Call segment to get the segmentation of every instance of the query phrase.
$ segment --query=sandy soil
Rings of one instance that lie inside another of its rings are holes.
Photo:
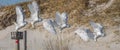
[[[64,29],[62,33],[58,33],[57,35],[54,35],[48,32],[42,27],[41,23],[37,23],[36,26],[38,28],[34,29],[30,29],[30,27],[29,29],[30,25],[28,25],[21,29],[21,31],[27,30],[27,46],[28,50],[41,50],[41,47],[44,45],[42,45],[44,41],[44,40],[48,40],[55,36],[60,36],[65,40],[70,40],[68,41],[69,45],[68,45],[70,50],[80,50],[78,49],[85,50],[90,50],[88,49],[95,50],[119,50],[120,48],[120,41],[119,37],[120,39],[120,33],[119,35],[120,31],[120,28],[118,27],[105,28],[105,31],[106,35],[107,36],[98,38],[98,41],[96,42],[92,40],[91,40],[87,42],[86,42],[81,39],[80,38],[79,36],[74,34],[73,31],[78,28],[74,25],[69,28]],[[13,25],[11,26],[10,26],[5,29],[0,31],[0,49],[3,50],[12,50],[16,49],[16,47],[15,40],[11,40],[10,36],[10,32],[13,31],[14,31],[15,26]],[[23,43],[24,43],[23,40],[20,40],[21,45],[21,49],[22,49],[24,48]],[[117,31],[119,32],[114,32]],[[53,42],[54,44],[54,41]]]

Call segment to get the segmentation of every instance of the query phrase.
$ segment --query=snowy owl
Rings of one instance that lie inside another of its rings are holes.
[[[73,32],[80,36],[81,39],[85,41],[88,41],[89,39],[88,32],[87,31],[88,29],[87,28],[79,27],[78,29]]]
[[[20,6],[16,6],[16,14],[17,16],[16,23],[14,23],[16,27],[15,30],[16,31],[17,31],[21,28],[27,24],[27,22],[25,22],[25,16],[24,16],[22,8]]]
[[[101,36],[103,37],[105,34],[103,32],[103,26],[101,24],[93,22],[94,21],[90,21],[90,25],[91,25],[94,31],[95,36],[94,37],[94,41],[97,41],[97,38]]]
[[[56,12],[56,16],[55,21],[58,27],[62,30],[62,29],[70,27],[70,25],[68,23],[68,18],[67,13],[63,12],[61,15],[59,12]]]
[[[34,24],[37,22],[43,21],[42,20],[39,15],[39,8],[36,1],[33,1],[32,4],[28,4],[28,7],[31,13],[30,17],[31,15],[30,21],[32,22],[30,22],[32,26],[32,28],[34,28]]]
[[[51,33],[56,34],[56,31],[52,23],[52,20],[49,19],[45,19],[41,22],[43,22],[43,27],[48,31]]]

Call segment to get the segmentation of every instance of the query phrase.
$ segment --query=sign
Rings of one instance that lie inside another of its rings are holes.
[[[11,39],[23,39],[23,32],[11,32]]]

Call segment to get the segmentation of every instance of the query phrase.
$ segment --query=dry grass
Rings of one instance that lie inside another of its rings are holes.
[[[119,1],[120,2],[119,0],[115,0],[115,3],[111,5],[111,7],[105,10],[99,14],[95,14],[95,15],[89,17],[85,16],[84,17],[82,13],[86,10],[87,10],[86,4],[87,2],[87,0],[58,0],[60,1],[56,0],[49,0],[51,1],[47,0],[37,0],[41,9],[40,8],[41,12],[40,13],[43,18],[54,18],[55,16],[55,12],[58,11],[63,12],[67,12],[69,15],[69,23],[72,25],[76,23],[80,25],[88,25],[88,22],[91,20],[102,23],[103,25],[108,26],[120,25],[120,22],[116,21],[114,21],[115,18],[119,18],[120,20],[120,8],[119,3],[120,5]],[[14,5],[0,8],[1,13],[2,12],[5,12],[5,14],[1,15],[0,18],[0,29],[7,28],[5,27],[9,26],[13,24],[13,22],[15,22],[16,15],[14,9],[16,5],[21,5],[23,8],[24,9],[26,10],[25,15],[26,13],[26,18],[30,16],[29,9],[28,11],[27,4],[31,2],[24,2],[26,3],[21,3]],[[100,4],[104,2],[107,2],[108,0],[107,1],[101,0],[103,1],[97,1],[95,0],[96,2]]]
[[[47,38],[49,39],[44,39],[42,45],[41,49],[44,50],[69,50],[70,49],[69,46],[69,42],[70,41],[66,40],[60,36],[54,36],[56,37]]]
[[[120,36],[120,27],[119,30],[115,30],[114,33],[116,36],[117,37],[115,41],[118,43],[120,43],[120,38],[119,40]]]

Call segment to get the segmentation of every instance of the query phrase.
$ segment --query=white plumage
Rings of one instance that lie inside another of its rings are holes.
[[[39,8],[36,1],[33,1],[32,4],[28,4],[28,7],[31,13],[30,17],[31,16],[30,21],[31,19],[31,23],[33,29],[34,27],[35,22],[43,21],[42,20],[39,16]]]
[[[48,19],[44,19],[43,22],[43,27],[48,31],[53,34],[56,34],[56,31],[52,23],[52,20]]]
[[[59,12],[56,12],[56,17],[55,21],[57,25],[58,26],[62,29],[69,27],[70,27],[68,24],[68,18],[67,13],[63,12],[61,15]]]
[[[90,23],[94,31],[95,36],[94,37],[94,41],[97,41],[97,38],[101,36],[104,36],[103,30],[103,26],[101,24],[93,22],[94,21],[90,21]]]
[[[15,30],[16,31],[20,30],[19,29],[27,24],[25,21],[25,16],[24,16],[22,8],[20,6],[16,6],[16,14],[17,16],[16,23],[14,23],[16,27]]]
[[[88,33],[86,28],[79,27],[81,28],[79,28],[73,32],[80,36],[82,40],[86,41],[90,40],[89,39]]]

